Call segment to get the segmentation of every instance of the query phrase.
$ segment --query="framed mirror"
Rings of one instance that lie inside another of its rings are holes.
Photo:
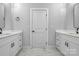
[[[73,10],[73,27],[75,28],[79,28],[79,3],[75,4],[74,3]]]
[[[4,4],[0,3],[0,28],[2,28],[2,30],[5,26],[5,21],[4,10]]]

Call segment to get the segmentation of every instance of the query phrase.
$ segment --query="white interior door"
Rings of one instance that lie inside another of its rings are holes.
[[[30,14],[32,14],[31,25],[31,33],[32,31],[31,35],[32,33],[31,38],[31,44],[33,48],[45,48],[47,45],[48,33],[47,20],[47,10],[39,9],[32,9],[32,13]]]

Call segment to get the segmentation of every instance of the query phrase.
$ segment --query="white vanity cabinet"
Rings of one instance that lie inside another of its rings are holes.
[[[67,55],[69,55],[69,46],[68,45],[69,41],[65,40],[68,38],[64,37],[66,36],[59,33],[56,33],[56,48],[60,50],[62,54]],[[58,43],[59,40],[60,43]]]
[[[17,35],[13,36],[14,38],[12,39],[15,39],[11,42],[10,43],[10,55],[12,56],[16,55],[18,51],[22,48],[22,35],[20,34],[15,34]]]
[[[18,42],[18,38],[13,38],[15,39],[11,42],[10,43],[10,55],[12,56],[16,55],[16,54],[18,51],[19,46]]]
[[[71,36],[72,40],[71,39],[69,45],[70,49],[70,55],[73,56],[79,56],[79,37],[72,37]]]
[[[0,56],[9,56],[9,55],[10,43],[8,43],[2,46],[0,46]]]
[[[21,32],[19,33],[18,33],[8,36],[1,38],[0,39],[0,44],[1,42],[0,47],[0,56],[13,56],[17,54],[20,50],[21,48],[22,50],[22,32]]]
[[[76,37],[72,35],[68,35],[60,32],[56,32],[56,47],[63,55],[70,56],[79,56],[79,37]],[[61,43],[58,43],[59,42]]]
[[[70,42],[70,56],[79,56],[79,45],[76,44],[72,42]]]

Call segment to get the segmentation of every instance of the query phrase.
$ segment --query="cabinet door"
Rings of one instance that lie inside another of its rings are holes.
[[[61,50],[61,34],[56,32],[56,48],[60,50]]]
[[[14,40],[9,44],[11,44],[10,47],[10,52],[11,50],[10,55],[12,56],[16,55],[18,52],[22,47],[22,35],[20,34],[18,34],[14,36],[13,37]]]
[[[69,42],[64,40],[61,42],[61,51],[64,55],[69,56]]]
[[[65,55],[69,55],[69,44],[68,37],[67,36],[62,34],[60,40],[61,38],[60,42],[61,40],[60,45],[60,49],[61,53]]]
[[[18,49],[19,51],[22,47],[22,38],[19,38],[18,45],[19,48]]]
[[[70,42],[70,55],[73,56],[79,56],[79,45],[72,42]]]
[[[0,47],[0,56],[9,56],[9,52],[10,44],[6,44]]]
[[[10,55],[12,56],[16,55],[16,54],[18,51],[18,39],[13,39],[15,40],[11,42],[10,45]]]

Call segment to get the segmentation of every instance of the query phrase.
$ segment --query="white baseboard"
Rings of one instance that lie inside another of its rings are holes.
[[[23,47],[23,49],[28,49],[33,47],[30,46],[27,46]],[[54,46],[48,46],[45,48],[57,48]]]

